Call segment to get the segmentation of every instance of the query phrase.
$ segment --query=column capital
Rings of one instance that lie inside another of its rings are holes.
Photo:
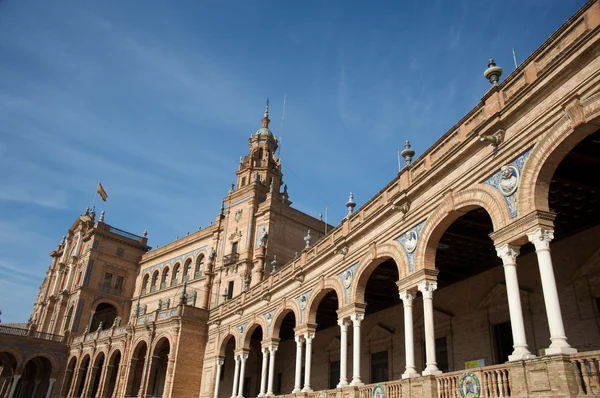
[[[418,289],[422,294],[424,298],[432,298],[433,294],[433,293],[437,288],[437,282],[429,281],[425,281],[421,282],[417,285]]]
[[[351,315],[350,318],[354,326],[355,325],[356,327],[357,323],[359,326],[365,316],[364,313],[355,313]]]
[[[554,231],[548,229],[540,228],[526,234],[530,242],[534,244],[536,251],[543,250],[548,250],[550,243],[554,238]]]
[[[295,335],[294,339],[297,344],[300,344],[304,342],[304,338],[303,335]]]
[[[217,364],[218,366],[222,366],[224,364],[225,358],[220,356],[218,357],[217,358]]]
[[[263,355],[263,356],[267,356],[269,352],[269,348],[267,347],[261,347],[261,351]]]
[[[338,319],[337,324],[342,328],[346,328],[346,330],[348,326],[350,326],[351,321],[347,318],[340,318],[342,319]]]
[[[272,345],[268,347],[269,351],[272,357],[274,355],[278,348],[278,345]]]
[[[307,343],[311,343],[313,338],[315,337],[315,332],[309,331],[308,331],[304,333],[304,338]]]
[[[507,244],[496,246],[496,251],[498,256],[502,259],[504,265],[516,265],[516,259],[520,254],[520,248],[521,247]]]
[[[401,290],[403,291],[399,291],[399,298],[403,301],[403,305],[406,307],[408,306],[412,306],[413,301],[416,297],[416,293],[406,290]]]

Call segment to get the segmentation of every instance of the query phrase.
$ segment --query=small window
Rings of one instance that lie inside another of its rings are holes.
[[[246,185],[246,177],[242,177],[241,184],[242,187]]]
[[[98,240],[94,240],[92,246],[95,250],[96,249],[99,247],[99,242]]]
[[[106,273],[104,278],[103,287],[110,287],[112,282],[113,274],[111,273]]]
[[[117,276],[114,289],[118,292],[120,293],[122,291],[124,282],[124,277],[122,276]]]
[[[228,285],[227,294],[227,300],[232,299],[233,295],[234,283],[234,281],[230,281]]]
[[[258,159],[262,159],[264,155],[264,152],[262,148],[259,148],[258,153]]]
[[[196,278],[200,278],[202,275],[202,273],[204,265],[204,257],[205,256],[201,255],[196,259],[195,273],[194,277]]]
[[[388,350],[384,351],[378,352],[371,354],[371,383],[375,383],[388,381],[389,377],[388,364]]]
[[[184,265],[183,276],[184,281],[189,279],[190,275],[191,267],[191,259],[188,259]]]
[[[231,254],[233,255],[237,254],[238,248],[238,242],[234,242],[232,243],[232,247]]]
[[[150,275],[146,274],[143,279],[142,289],[143,291],[147,290],[149,281],[149,276]]]

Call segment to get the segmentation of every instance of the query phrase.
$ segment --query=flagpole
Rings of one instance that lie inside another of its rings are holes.
[[[94,207],[95,199],[97,192],[98,188],[98,184],[95,191],[94,190],[93,198],[91,206],[92,209]],[[100,183],[100,179],[98,183],[99,185]]]

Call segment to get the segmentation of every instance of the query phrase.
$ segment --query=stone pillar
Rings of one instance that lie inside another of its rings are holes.
[[[41,379],[35,379],[34,382],[34,388],[32,392],[32,397],[35,397],[36,394],[40,383],[41,383]]]
[[[507,358],[510,361],[529,359],[536,357],[528,349],[526,338],[519,288],[516,266],[516,259],[520,253],[519,247],[508,245],[504,245],[496,248],[498,255],[503,261],[510,317],[514,352]]]
[[[171,350],[171,352],[168,356],[167,368],[166,370],[164,386],[163,391],[163,396],[170,396],[172,383],[173,381],[173,374],[174,366],[176,358],[175,359],[175,355]]]
[[[266,347],[262,347],[262,367],[261,372],[260,391],[258,395],[258,397],[264,397],[266,392],[267,376],[268,367],[269,349]]]
[[[145,396],[150,395],[150,396],[154,395],[153,387],[155,383],[156,374],[156,370],[160,362],[160,356],[156,355],[151,355],[146,378]],[[165,382],[166,380],[166,374],[165,376]]]
[[[351,315],[351,318],[353,325],[353,377],[350,385],[355,386],[360,386],[364,384],[361,379],[360,371],[361,341],[361,323],[364,318],[364,313],[356,313]]]
[[[546,355],[565,354],[572,354],[578,352],[568,344],[564,328],[552,263],[549,246],[550,242],[553,238],[553,231],[539,228],[535,231],[528,233],[528,239],[534,244],[536,251],[540,273],[542,288],[549,326],[551,343],[549,348],[546,349]]]
[[[142,376],[140,382],[140,386],[137,395],[139,397],[145,397],[146,393],[145,395],[146,390],[145,388],[148,377],[147,376],[148,371],[150,367],[150,362],[152,357],[149,352],[149,347],[146,353],[146,357],[144,362],[144,366],[142,372]],[[135,372],[135,368],[134,371]]]
[[[15,374],[12,379],[13,379],[10,388],[7,398],[13,398],[19,379],[23,376],[20,374]]]
[[[224,362],[224,358],[222,357],[218,357],[217,362],[217,366],[215,383],[214,392],[214,398],[218,398],[220,382],[221,375],[222,369]]]
[[[8,383],[8,377],[0,377],[0,397],[2,397],[4,395],[6,387]]]
[[[340,327],[341,338],[340,343],[340,379],[337,388],[342,388],[348,386],[347,373],[348,349],[348,331],[349,321],[346,319],[338,319],[338,324]]]
[[[404,316],[405,352],[405,356],[406,370],[402,375],[402,379],[406,379],[420,376],[415,367],[414,346],[413,317],[413,301],[416,296],[415,293],[404,290],[399,293],[400,298],[403,302]]]
[[[232,393],[231,398],[236,398],[237,387],[238,383],[239,373],[240,364],[241,360],[238,356],[234,355],[235,365],[234,376],[233,380]]]
[[[94,381],[99,368],[96,366],[92,366],[90,370],[90,371],[87,372],[87,375],[82,395],[82,397],[87,397],[91,396]]]
[[[418,289],[423,295],[424,318],[426,353],[426,367],[422,374],[423,375],[434,375],[443,373],[437,368],[435,345],[434,318],[432,301],[433,295],[433,291],[437,289],[437,282],[425,281],[418,284]]]
[[[292,393],[298,393],[302,391],[301,369],[302,365],[302,359],[303,337],[300,335],[295,336],[296,346],[296,351],[295,374],[295,381],[294,388]]]
[[[269,348],[270,358],[269,365],[269,369],[268,384],[266,396],[274,396],[273,388],[274,378],[275,356],[278,346],[272,345]]]
[[[239,386],[237,398],[243,398],[244,379],[245,377],[245,368],[246,360],[248,359],[248,355],[247,353],[243,353],[239,355],[239,356],[241,360],[241,366],[239,378]]]
[[[315,332],[307,332],[303,335],[306,342],[305,363],[305,377],[304,386],[301,392],[312,392],[311,383],[311,371],[312,349],[312,341],[315,335]]]
[[[50,378],[49,380],[49,384],[47,390],[47,392],[45,398],[50,398],[51,396],[53,387],[56,380],[55,378]]]

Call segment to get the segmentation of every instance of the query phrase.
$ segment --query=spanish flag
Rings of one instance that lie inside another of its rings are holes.
[[[101,183],[99,181],[97,188],[97,192],[101,197],[104,202],[106,202],[107,198],[107,194],[103,187]]]

